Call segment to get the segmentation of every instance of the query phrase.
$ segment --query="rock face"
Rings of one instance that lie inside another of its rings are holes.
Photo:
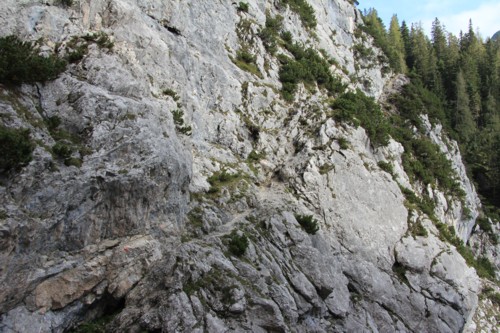
[[[337,123],[329,118],[326,94],[300,86],[294,102],[287,103],[280,97],[279,60],[267,53],[257,33],[265,27],[266,16],[283,15],[283,26],[298,40],[335,59],[331,69],[345,81],[378,99],[394,86],[395,79],[382,75],[382,63],[354,57],[353,46],[360,43],[373,48],[368,37],[356,39],[354,32],[362,17],[348,0],[311,0],[319,25],[313,30],[304,28],[299,16],[278,1],[248,1],[248,11],[240,10],[231,1],[81,0],[66,8],[53,2],[3,0],[0,6],[0,35],[16,34],[67,54],[81,36],[101,31],[113,46],[87,41],[88,52],[55,81],[12,89],[0,86],[1,121],[9,127],[28,128],[38,144],[31,163],[19,172],[5,176],[0,187],[1,230],[0,255],[0,331],[5,332],[62,332],[85,320],[120,309],[108,328],[115,332],[333,332],[459,332],[468,326],[478,303],[479,278],[453,247],[441,241],[433,224],[425,215],[409,215],[399,185],[412,188],[401,164],[402,145],[395,141],[375,151],[363,129]],[[436,192],[439,219],[456,228],[463,240],[469,239],[480,202],[464,171],[457,146],[428,123],[428,134],[452,160],[467,196],[466,204],[472,215],[463,220],[461,204]],[[49,152],[63,132],[72,139],[73,157],[83,161],[81,167],[65,163]],[[243,43],[250,43],[261,77],[238,68],[232,61]],[[249,245],[242,257],[229,250],[237,235],[246,235]],[[319,231],[312,236],[300,225],[302,214],[318,222]],[[393,161],[396,178],[379,168],[378,161]],[[410,228],[418,221],[428,232],[427,236],[415,235]],[[62,121],[56,130],[47,128],[46,121],[56,115]]]
[[[433,193],[433,197],[437,198],[438,205],[437,210],[441,220],[454,227],[459,237],[465,242],[469,240],[476,220],[479,214],[479,210],[481,203],[472,183],[468,178],[457,143],[446,138],[442,133],[442,126],[438,124],[434,126],[429,122],[428,118],[424,116],[423,121],[427,134],[433,142],[437,144],[441,150],[451,161],[454,169],[465,194],[464,205],[459,202],[454,202],[449,200],[443,199],[444,194],[440,193]],[[467,214],[463,212],[467,208],[469,210]]]

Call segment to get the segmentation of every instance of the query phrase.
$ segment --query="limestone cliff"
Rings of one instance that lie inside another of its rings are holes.
[[[268,51],[261,37],[267,18],[283,16],[283,30],[332,61],[330,70],[353,90],[357,88],[381,101],[406,81],[389,73],[369,36],[354,34],[362,16],[348,0],[311,0],[318,26],[307,28],[299,15],[282,1],[249,0],[247,9],[231,1],[132,0],[74,1],[68,7],[60,1],[4,0],[0,3],[0,36],[14,34],[26,40],[39,40],[45,53],[54,50],[64,57],[85,44],[85,51],[54,81],[12,88],[0,86],[1,123],[14,128],[28,128],[37,145],[30,165],[4,176],[0,187],[1,230],[0,257],[0,330],[4,332],[61,332],[106,313],[119,311],[107,328],[114,332],[458,332],[470,326],[478,301],[480,280],[453,246],[441,241],[436,225],[423,213],[409,210],[400,185],[435,198],[437,219],[455,228],[463,241],[469,238],[481,204],[464,170],[457,145],[442,134],[439,126],[426,121],[427,135],[442,148],[454,165],[466,196],[465,202],[410,182],[401,162],[402,145],[392,139],[388,145],[375,149],[363,128],[340,123],[329,117],[329,99],[324,90],[300,85],[293,101],[285,101],[280,94],[279,59]],[[50,150],[65,132],[73,157],[83,163],[65,163]],[[245,234],[249,245],[240,257],[229,249],[234,240]],[[318,222],[319,231],[309,235],[299,223],[302,215]],[[253,56],[250,71],[237,62],[244,45]],[[356,57],[355,44],[373,50],[371,59]],[[394,176],[378,167],[381,160],[393,164]],[[55,117],[61,121],[55,131],[45,124]],[[425,235],[412,232],[416,223],[426,230]],[[464,206],[471,212],[464,218]]]

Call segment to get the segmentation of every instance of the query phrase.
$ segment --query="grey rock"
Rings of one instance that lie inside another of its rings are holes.
[[[430,138],[447,154],[459,176],[471,216],[464,217],[462,204],[433,189],[411,184],[402,164],[403,145],[393,140],[386,147],[374,149],[364,129],[337,123],[329,117],[324,94],[300,86],[292,104],[280,98],[279,62],[266,51],[257,33],[265,26],[266,14],[284,16],[283,26],[298,40],[334,58],[338,64],[331,67],[351,89],[360,88],[381,102],[407,82],[403,76],[382,75],[382,64],[354,58],[353,47],[357,42],[374,49],[370,38],[356,40],[353,33],[362,17],[349,0],[321,0],[310,2],[319,23],[313,34],[302,26],[299,15],[277,2],[248,0],[249,13],[237,12],[236,3],[202,0],[195,2],[140,0],[80,1],[66,9],[52,2],[4,0],[0,5],[0,35],[15,34],[29,40],[44,40],[44,53],[58,45],[62,53],[73,37],[103,31],[115,45],[109,50],[90,42],[87,55],[52,82],[22,86],[15,92],[2,88],[0,106],[6,126],[29,129],[39,144],[29,165],[0,184],[0,208],[7,217],[0,220],[0,296],[1,330],[7,332],[60,332],[101,315],[109,302],[123,307],[107,328],[114,332],[166,331],[171,332],[458,332],[469,327],[478,301],[479,279],[453,247],[439,240],[435,226],[422,214],[408,212],[399,185],[431,195],[437,203],[436,213],[442,222],[454,226],[463,240],[469,239],[480,203],[462,164],[458,146],[423,118]],[[60,130],[77,139],[73,156],[82,160],[81,167],[67,166],[49,152],[57,139],[42,122],[53,115],[61,118]],[[262,77],[243,71],[230,60],[242,46],[242,38],[249,43]],[[231,250],[231,233],[246,235],[249,245],[241,256]],[[320,228],[316,234],[307,234],[294,215],[310,215]],[[419,220],[429,233],[429,237],[413,237],[407,229]],[[219,181],[219,190],[211,189],[209,177],[224,170],[233,175]],[[376,165],[380,160],[393,164],[395,179]],[[191,135],[179,131],[178,109],[186,126],[191,126]],[[247,23],[245,37],[238,36],[237,27]],[[342,149],[339,138],[349,141],[349,149]],[[359,82],[351,83],[348,73]]]

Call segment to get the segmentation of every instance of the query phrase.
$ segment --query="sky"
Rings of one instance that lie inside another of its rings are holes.
[[[458,36],[460,31],[466,32],[468,29],[469,19],[472,19],[474,30],[479,32],[483,38],[491,37],[496,32],[500,30],[500,0],[401,0],[397,1],[381,0],[359,0],[359,10],[375,8],[387,27],[393,14],[397,14],[400,24],[404,19],[408,24],[421,22],[425,31],[429,34],[433,21],[437,17],[447,30]]]

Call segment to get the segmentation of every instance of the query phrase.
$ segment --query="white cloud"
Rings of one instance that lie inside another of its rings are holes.
[[[468,29],[469,19],[472,19],[474,30],[478,29],[483,38],[490,37],[497,31],[500,30],[499,14],[500,12],[500,3],[496,1],[482,4],[477,9],[469,10],[454,14],[434,15],[421,20],[426,31],[430,31],[432,23],[435,17],[438,17],[441,23],[445,25],[446,30],[458,36],[460,31],[466,32]]]

